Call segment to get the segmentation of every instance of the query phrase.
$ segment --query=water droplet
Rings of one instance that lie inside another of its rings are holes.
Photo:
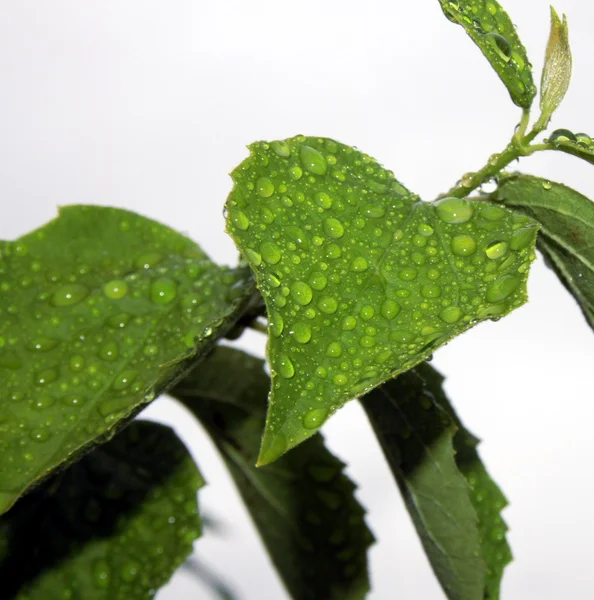
[[[370,320],[375,314],[375,310],[373,306],[369,305],[364,305],[361,309],[359,315],[360,313],[361,318],[366,321]]]
[[[269,145],[274,153],[283,158],[288,158],[291,154],[291,148],[286,142],[282,141],[274,141]]]
[[[313,297],[313,293],[311,287],[307,284],[298,280],[297,282],[293,283],[290,289],[293,299],[298,303],[303,306],[308,305],[311,301]]]
[[[328,282],[326,277],[322,273],[318,271],[314,271],[309,278],[309,282],[312,288],[318,291],[324,290]]]
[[[317,306],[323,312],[327,314],[334,314],[338,308],[338,304],[336,299],[330,296],[324,296],[319,299]]]
[[[156,356],[159,352],[159,349],[157,345],[148,345],[144,347],[143,353],[144,355],[150,357]]]
[[[509,42],[506,38],[499,34],[493,32],[489,32],[484,35],[484,37],[489,43],[496,52],[506,63],[510,61],[512,55],[512,51],[511,46]]]
[[[433,235],[434,231],[433,227],[427,224],[420,224],[418,228],[418,233],[423,236],[425,237],[429,237]]]
[[[278,263],[281,259],[281,252],[274,242],[266,241],[261,244],[259,249],[262,257],[267,263],[273,265]]]
[[[282,333],[284,329],[284,321],[282,317],[278,312],[273,310],[270,314],[270,319],[269,323],[271,332],[273,336],[278,338]]]
[[[146,269],[153,268],[161,262],[162,258],[161,254],[154,252],[147,252],[137,257],[135,264],[136,268],[141,269]]]
[[[527,227],[525,228],[521,228],[514,232],[510,241],[510,246],[512,250],[517,251],[523,249],[527,247],[534,242],[535,236],[535,229],[532,227]]]
[[[50,351],[58,346],[60,342],[54,339],[42,337],[32,339],[27,345],[28,349],[32,351],[45,352]]]
[[[390,320],[394,319],[401,311],[401,306],[396,302],[392,300],[386,300],[382,303],[380,311],[382,316],[387,319]]]
[[[475,253],[477,248],[477,244],[473,237],[466,235],[458,235],[453,238],[451,242],[451,248],[453,253],[458,256],[469,256]]]
[[[514,276],[508,275],[502,277],[491,284],[487,291],[486,298],[489,303],[498,303],[504,300],[514,293],[521,285],[521,278]]]
[[[66,307],[75,305],[79,303],[87,297],[90,291],[86,285],[74,283],[60,286],[56,289],[51,298],[51,303],[57,307]]]
[[[41,371],[37,373],[34,377],[34,384],[37,386],[41,386],[49,384],[55,382],[59,377],[60,373],[57,368],[49,368]]]
[[[275,191],[274,185],[268,178],[264,177],[260,177],[256,183],[256,190],[259,196],[267,198],[273,195]]]
[[[117,391],[125,389],[131,385],[131,384],[136,378],[138,374],[135,370],[128,369],[121,372],[114,378],[112,385],[112,389]]]
[[[127,295],[128,291],[128,285],[125,281],[121,280],[112,280],[104,285],[103,290],[105,296],[111,299],[121,299]]]
[[[327,235],[335,239],[341,238],[344,234],[344,227],[341,222],[337,219],[333,218],[329,218],[324,221],[324,230]]]
[[[289,174],[292,180],[296,181],[300,179],[302,177],[303,173],[302,169],[298,166],[294,166],[289,169]]]
[[[327,347],[326,352],[326,356],[334,358],[337,358],[341,356],[343,351],[342,346],[339,342],[331,342]]]
[[[131,315],[127,313],[120,313],[115,315],[110,316],[107,320],[107,324],[110,328],[117,329],[121,329],[125,328],[130,320]]]
[[[502,219],[507,215],[506,210],[498,206],[490,205],[486,205],[481,209],[480,216],[489,221],[498,221]]]
[[[34,407],[40,410],[47,408],[55,404],[55,398],[51,396],[36,396]]]
[[[342,374],[338,374],[333,377],[333,381],[335,385],[339,386],[343,386],[347,384],[348,382],[348,378],[346,375]]]
[[[441,296],[441,289],[439,286],[432,284],[428,284],[421,287],[421,294],[424,298],[429,299],[437,298]]]
[[[115,342],[108,342],[101,347],[98,353],[99,356],[102,360],[111,361],[117,360],[119,356],[119,348]]]
[[[177,295],[177,283],[175,280],[168,278],[159,278],[152,282],[150,293],[151,300],[155,303],[161,305],[166,305],[174,301]]]
[[[327,417],[327,410],[320,408],[309,411],[303,418],[303,424],[306,429],[314,429],[318,428],[323,424]]]
[[[300,148],[300,159],[305,169],[315,175],[325,175],[327,170],[327,164],[323,155],[312,147],[303,144]]]
[[[409,343],[415,340],[415,334],[414,334],[407,330],[395,330],[389,333],[389,340],[398,343]]]
[[[247,231],[250,227],[250,223],[249,219],[246,214],[241,211],[237,210],[230,210],[229,213],[229,217],[233,225],[239,229],[243,231]]]
[[[107,561],[103,559],[95,561],[93,565],[93,571],[92,575],[95,586],[101,589],[105,589],[109,588],[110,584],[110,580],[111,570],[109,565]]]
[[[329,244],[326,249],[326,258],[331,259],[337,259],[341,257],[342,255],[342,251],[340,247],[336,244]]]
[[[298,322],[293,325],[292,332],[294,339],[298,342],[302,344],[307,344],[311,340],[312,334],[312,329],[307,323]]]
[[[253,250],[249,248],[245,249],[245,254],[248,261],[254,266],[258,266],[262,263],[262,258],[260,254]]]
[[[314,199],[315,204],[326,210],[330,209],[332,207],[333,201],[331,197],[326,193],[320,192],[315,194]]]
[[[542,184],[543,189],[547,190],[548,191],[552,189],[552,183],[549,181],[543,181]]]
[[[279,362],[279,372],[281,376],[287,379],[291,378],[295,375],[295,371],[294,366],[290,358],[285,354],[280,354],[278,358]]]
[[[371,218],[382,218],[385,214],[385,208],[380,205],[369,204],[363,206],[361,210],[362,214]]]
[[[461,224],[470,220],[473,215],[473,208],[466,200],[453,197],[449,197],[441,200],[435,204],[438,217],[444,222],[450,224]]]
[[[403,268],[399,273],[399,278],[404,281],[410,281],[416,279],[417,275],[417,271],[416,269],[407,267],[408,268]]]
[[[558,129],[551,133],[548,141],[553,144],[557,144],[567,142],[576,142],[577,140],[576,136],[570,130],[564,129]]]
[[[351,316],[348,316],[343,319],[342,324],[342,329],[346,331],[350,331],[355,329],[357,322],[356,318]]]
[[[351,263],[350,268],[352,271],[357,272],[363,272],[367,270],[368,268],[368,264],[364,257],[356,257]]]
[[[507,242],[501,241],[495,241],[489,244],[485,250],[487,257],[492,260],[496,260],[502,257],[506,254],[508,250],[508,246]]]
[[[70,358],[69,363],[69,367],[72,372],[78,373],[83,369],[85,364],[85,360],[83,356],[75,355]]]

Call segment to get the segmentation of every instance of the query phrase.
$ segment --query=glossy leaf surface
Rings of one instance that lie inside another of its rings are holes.
[[[321,435],[317,435],[272,465],[259,468],[254,466],[259,450],[270,380],[263,370],[263,362],[239,351],[219,346],[190,376],[182,381],[173,391],[203,422],[221,453],[267,548],[270,556],[292,597],[297,600],[354,600],[364,598],[369,588],[366,553],[373,539],[363,519],[365,513],[353,495],[355,487],[343,472],[344,465],[326,449]]]
[[[505,538],[506,526],[499,513],[507,503],[500,490],[488,475],[476,451],[477,440],[460,423],[442,390],[443,376],[425,363],[378,388],[362,399],[363,403],[420,537],[432,567],[449,600],[497,600],[504,567],[511,561],[511,552]]]
[[[196,494],[203,481],[186,449],[170,429],[154,423],[136,421],[109,442],[87,455],[64,472],[47,481],[20,501],[0,519],[0,575],[2,582],[2,597],[11,600],[138,600],[152,598],[156,590],[166,582],[191,551],[193,542],[200,534]]]
[[[533,81],[532,66],[529,61],[525,49],[509,16],[496,0],[440,0],[441,7],[449,20],[462,26],[473,41],[480,49],[507,88],[514,103],[519,106],[526,109],[530,107],[536,94],[536,88]]]
[[[267,464],[314,433],[335,410],[346,402],[427,358],[434,350],[481,320],[505,315],[526,300],[525,283],[534,248],[537,225],[532,220],[498,207],[452,198],[433,204],[421,202],[369,156],[330,139],[298,137],[282,142],[252,144],[251,155],[232,174],[236,184],[227,202],[228,230],[253,269],[269,315],[268,355],[272,373],[272,390],[260,463]]]
[[[548,264],[555,270],[563,283],[579,303],[590,326],[594,329],[594,202],[576,191],[564,185],[528,175],[512,175],[501,180],[498,190],[491,197],[538,220],[542,225],[537,245],[547,260]]]
[[[251,289],[249,272],[219,267],[212,263],[195,243],[163,225],[124,210],[99,207],[73,206],[61,209],[59,218],[14,242],[0,242],[0,451],[3,457],[0,467],[0,512],[5,512],[26,489],[58,466],[73,459],[82,448],[113,433],[120,420],[128,418],[182,375],[233,323]]]

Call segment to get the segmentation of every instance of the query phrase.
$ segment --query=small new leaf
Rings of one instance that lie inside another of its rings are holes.
[[[64,472],[47,481],[20,501],[0,519],[0,576],[3,598],[14,600],[149,600],[191,553],[193,542],[201,533],[196,497],[197,491],[204,483],[188,452],[171,429],[154,423],[136,421],[112,440],[84,457]]]
[[[111,437],[118,427],[186,372],[233,324],[253,291],[249,269],[234,270],[215,265],[194,242],[165,226],[125,210],[104,207],[72,206],[61,209],[58,219],[14,242],[0,242],[0,453],[0,513],[6,511],[24,491],[64,463],[74,460],[85,447]]]
[[[500,490],[487,473],[476,451],[478,440],[461,425],[443,391],[443,377],[425,362],[363,397],[362,401],[418,532],[431,565],[449,600],[497,600],[504,568],[511,560],[511,552],[505,538],[506,526],[499,513],[507,503]]]
[[[272,389],[259,464],[269,463],[313,434],[341,405],[422,361],[442,345],[482,320],[502,317],[525,302],[528,271],[533,258],[537,224],[527,217],[484,203],[448,197],[434,204],[420,201],[373,159],[357,150],[329,139],[299,136],[288,140],[253,144],[250,155],[232,174],[235,184],[227,202],[227,229],[253,270],[268,311],[269,338],[267,352],[271,367]]]
[[[549,266],[554,269],[562,282],[578,302],[588,323],[594,330],[594,202],[576,191],[564,185],[532,176],[518,174],[502,178],[498,189],[491,195],[493,199],[524,213],[539,221],[542,225],[537,242],[537,246],[544,256]]]
[[[260,445],[260,435],[265,422],[266,400],[271,381],[264,371],[263,361],[227,347],[218,347],[205,361],[173,390],[173,395],[181,400],[202,421],[222,455],[279,573],[294,600],[362,600],[369,589],[366,554],[373,538],[364,521],[364,512],[354,496],[355,486],[343,472],[344,465],[325,448],[322,436],[318,434],[271,466],[259,468],[254,467]]]
[[[551,5],[551,31],[546,51],[544,67],[542,72],[540,105],[544,127],[547,126],[553,114],[560,104],[566,94],[570,83],[572,70],[572,56],[569,42],[568,25],[565,14],[562,22],[555,10]]]
[[[509,16],[496,0],[439,0],[444,13],[449,20],[462,26],[468,35],[480,49],[507,88],[514,103],[525,109],[529,109],[536,94],[532,73],[532,68],[523,45]]]

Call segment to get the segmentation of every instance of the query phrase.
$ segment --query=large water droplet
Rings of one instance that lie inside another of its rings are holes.
[[[319,299],[317,306],[323,312],[327,314],[334,314],[338,307],[338,303],[336,299],[330,296],[324,296]]]
[[[356,318],[351,316],[348,316],[343,319],[342,324],[342,329],[345,331],[350,331],[355,329],[356,328],[357,322]]]
[[[291,154],[291,148],[286,142],[282,141],[274,141],[269,145],[274,153],[283,158],[288,158]]]
[[[458,256],[469,256],[475,253],[477,248],[477,244],[474,238],[468,235],[458,235],[453,238],[451,242],[451,248],[453,253]]]
[[[279,362],[279,372],[281,376],[287,379],[292,378],[295,374],[295,369],[293,364],[291,360],[288,355],[284,354],[280,354],[278,358]]]
[[[67,307],[75,305],[79,303],[87,297],[90,291],[86,285],[82,284],[73,283],[60,286],[60,287],[55,290],[51,298],[51,303],[57,307]]]
[[[496,260],[502,257],[506,254],[508,250],[508,246],[507,242],[501,241],[495,241],[489,244],[485,250],[487,257],[492,260]]]
[[[112,384],[112,388],[117,391],[125,389],[130,386],[132,382],[137,378],[138,372],[134,370],[128,369],[119,373],[114,379]]]
[[[424,298],[429,299],[437,298],[441,296],[441,287],[434,284],[427,284],[421,287],[421,294]]]
[[[300,148],[300,159],[305,169],[315,175],[325,175],[327,170],[327,164],[323,155],[315,149],[306,145],[302,145]]]
[[[266,241],[261,244],[259,249],[262,257],[267,263],[273,265],[278,263],[281,259],[281,252],[277,245],[270,241]]]
[[[473,208],[466,200],[453,197],[449,197],[441,200],[435,204],[438,217],[444,222],[450,224],[461,224],[470,220],[473,215]]]
[[[463,313],[461,309],[455,306],[451,306],[442,310],[439,315],[442,320],[446,323],[451,324],[455,323],[460,320],[463,315]]]
[[[284,329],[284,322],[281,314],[276,311],[272,310],[270,314],[270,319],[269,323],[271,332],[273,336],[278,338],[282,333]]]
[[[49,384],[55,382],[59,377],[60,373],[58,368],[49,368],[41,371],[35,374],[34,379],[34,384],[37,386],[41,386]]]
[[[297,281],[291,285],[290,291],[292,296],[295,301],[301,305],[308,305],[311,301],[313,297],[313,291],[309,285],[301,281]]]
[[[555,144],[566,142],[576,142],[577,140],[576,136],[570,130],[564,129],[558,129],[553,131],[548,140],[550,143]]]
[[[103,286],[103,291],[106,297],[112,299],[120,299],[126,296],[128,292],[128,285],[125,281],[121,280],[112,280],[107,283]]]
[[[309,282],[312,288],[318,291],[322,291],[327,285],[328,281],[326,277],[322,273],[318,271],[314,271],[309,278]]]
[[[391,320],[395,318],[401,311],[401,306],[396,302],[392,300],[385,300],[382,304],[380,310],[381,315],[385,318]]]
[[[264,177],[260,177],[256,183],[256,190],[259,196],[267,198],[273,195],[275,191],[274,185],[268,178]]]
[[[45,352],[50,351],[57,347],[60,342],[57,340],[45,337],[41,337],[32,339],[27,345],[28,349],[32,351]]]
[[[241,211],[237,210],[230,210],[229,213],[229,217],[233,225],[234,225],[239,229],[243,231],[247,231],[250,227],[250,223],[249,219],[246,214]]]
[[[350,269],[355,272],[363,272],[367,270],[368,268],[368,264],[365,258],[361,257],[355,257],[351,263],[350,268]]]
[[[344,234],[344,227],[341,222],[337,219],[333,218],[329,218],[324,221],[324,230],[327,235],[332,238],[337,239],[341,238]]]
[[[506,299],[518,289],[521,283],[521,278],[514,276],[508,275],[502,277],[491,284],[487,291],[486,298],[489,303],[498,303]]]
[[[315,204],[326,210],[330,209],[332,207],[333,201],[331,197],[326,193],[320,192],[315,194],[314,199]]]
[[[107,561],[103,559],[95,561],[93,565],[92,576],[95,586],[101,589],[107,589],[110,585],[110,581],[111,569]]]
[[[385,208],[380,205],[369,204],[364,206],[363,206],[361,210],[362,214],[371,218],[382,218],[385,214]]]
[[[327,410],[320,408],[309,411],[303,418],[303,424],[306,429],[314,429],[318,428],[323,424],[327,417]]]
[[[343,351],[342,346],[339,342],[331,342],[327,347],[326,352],[326,356],[334,358],[337,358],[341,356]]]
[[[114,342],[108,342],[101,347],[98,353],[99,356],[102,360],[111,361],[117,360],[119,356],[119,350],[118,345]]]
[[[512,250],[517,251],[525,248],[529,246],[533,241],[535,237],[535,229],[531,227],[527,227],[525,228],[521,228],[514,232],[510,241],[510,246]]]
[[[307,344],[311,340],[312,334],[312,329],[307,323],[298,322],[293,325],[292,331],[294,339],[298,342],[302,344]]]
[[[175,280],[168,278],[159,278],[152,282],[150,293],[151,299],[155,304],[166,305],[174,301],[177,295],[177,283]]]
[[[484,37],[489,43],[495,51],[506,63],[510,61],[512,55],[512,51],[511,46],[509,42],[506,38],[499,34],[492,32],[488,32],[490,33],[486,33]]]

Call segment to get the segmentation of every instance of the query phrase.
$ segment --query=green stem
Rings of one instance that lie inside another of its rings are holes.
[[[524,110],[518,127],[507,147],[499,154],[494,154],[486,165],[476,172],[467,174],[453,187],[447,192],[438,198],[450,197],[463,198],[467,196],[486,182],[494,177],[515,160],[541,151],[553,149],[549,144],[529,145],[543,129],[542,118],[537,121],[530,132],[526,133],[529,123],[530,115],[529,111]]]

